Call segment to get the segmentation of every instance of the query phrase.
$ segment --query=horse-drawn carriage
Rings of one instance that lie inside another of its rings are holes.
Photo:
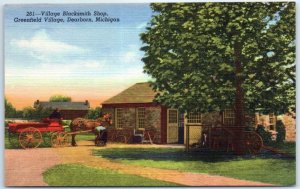
[[[53,147],[58,147],[65,146],[71,144],[76,147],[75,136],[78,134],[92,132],[94,132],[96,127],[100,125],[104,125],[108,126],[111,125],[111,116],[107,114],[101,118],[94,120],[92,120],[81,118],[74,119],[71,123],[69,132],[66,132],[64,127],[60,119],[54,119],[44,118],[41,122],[9,123],[8,128],[9,140],[12,141],[13,136],[18,135],[18,142],[21,147],[25,149],[30,148],[36,148],[41,145],[44,140],[42,133],[50,133],[51,145]],[[102,146],[106,143],[107,139],[102,134],[97,137],[95,141],[95,145]],[[109,138],[120,142],[127,143],[127,139],[124,135],[120,135],[116,136],[115,133],[111,133],[113,137]],[[70,140],[72,136],[72,142]]]

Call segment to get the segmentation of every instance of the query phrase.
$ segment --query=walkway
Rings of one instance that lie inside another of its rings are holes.
[[[57,154],[53,149],[49,148],[38,148],[36,149],[23,150],[21,149],[17,150],[17,149],[9,149],[4,150],[5,169],[4,173],[5,177],[5,186],[48,186],[43,180],[42,173],[52,166],[56,165],[61,163],[59,158]]]

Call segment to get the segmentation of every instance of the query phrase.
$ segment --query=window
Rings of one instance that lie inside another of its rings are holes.
[[[223,124],[229,126],[233,126],[235,123],[235,114],[234,110],[230,109],[225,109],[223,115]]]
[[[137,120],[137,128],[145,128],[145,108],[137,108],[136,114]]]
[[[176,109],[174,110],[175,109],[171,110],[173,109],[167,111],[169,111],[168,123],[178,123],[178,111]]]
[[[276,121],[274,113],[270,113],[269,116],[269,117],[270,130],[275,130],[275,127]]]
[[[125,113],[123,108],[117,108],[116,111],[116,128],[123,128],[125,124]]]
[[[187,119],[187,123],[200,124],[202,123],[202,117],[201,113],[195,112],[197,113],[188,113]]]

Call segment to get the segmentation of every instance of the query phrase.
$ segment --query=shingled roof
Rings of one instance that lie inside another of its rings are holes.
[[[50,108],[55,109],[57,108],[61,110],[89,110],[90,106],[88,101],[82,102],[57,102],[41,101],[37,100],[34,104],[34,107],[38,106],[38,105],[46,108]]]
[[[113,97],[103,102],[102,104],[109,104],[128,103],[149,103],[153,102],[154,98],[156,94],[151,87],[149,82],[145,82],[143,83],[137,83]]]

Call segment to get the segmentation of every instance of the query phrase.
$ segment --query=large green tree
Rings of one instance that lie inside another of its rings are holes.
[[[295,3],[282,2],[256,3],[154,3],[150,5],[153,10],[153,16],[145,32],[140,35],[144,45],[141,49],[145,52],[143,59],[145,72],[154,78],[153,87],[158,93],[156,100],[166,105],[186,111],[195,111],[206,112],[217,111],[230,107],[234,107],[236,115],[236,125],[244,125],[244,112],[250,113],[255,111],[281,113],[288,111],[295,106]]]

